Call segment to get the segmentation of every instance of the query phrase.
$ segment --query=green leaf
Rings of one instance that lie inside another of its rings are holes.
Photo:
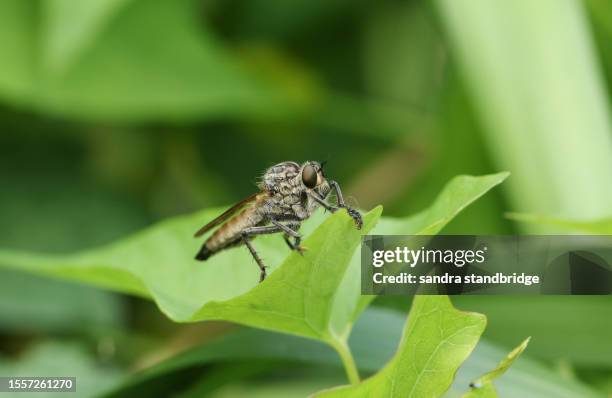
[[[521,360],[513,364],[511,369],[501,378],[495,380],[496,388],[502,397],[532,397],[537,398],[560,397],[585,397],[602,398],[604,397],[582,381],[566,377],[555,369],[550,369],[550,362],[540,362],[526,356],[521,356]],[[474,352],[458,372],[452,390],[452,396],[457,397],[461,396],[470,383],[484,373],[496,367],[499,362],[499,358],[504,357],[508,350],[502,346],[495,345],[486,339],[486,331],[485,335]],[[492,325],[493,321],[487,318],[487,324]],[[514,332],[515,340],[518,333]]]
[[[212,394],[206,395],[199,394],[185,397],[181,396],[177,398],[199,398],[203,396],[210,396],[214,398],[233,398],[238,397],[261,398],[302,398],[307,397],[314,392],[334,385],[338,379],[332,375],[313,375],[308,372],[305,374],[295,374],[285,375],[280,371],[275,374],[270,374],[271,378],[276,376],[277,380],[273,383],[262,383],[254,378],[246,382],[238,382],[221,388]],[[325,372],[320,368],[319,373]],[[299,368],[296,373],[300,371]]]
[[[513,176],[507,187],[511,202],[518,211],[545,213],[572,219],[589,219],[609,217],[612,212],[612,152],[612,128],[605,82],[601,74],[585,10],[587,2],[546,0],[537,1],[519,0],[506,2],[437,0],[436,4],[451,47],[473,99],[474,105],[483,125],[489,147],[498,166],[511,171]]]
[[[498,396],[492,383],[494,379],[498,378],[507,371],[514,362],[522,353],[528,345],[530,338],[527,338],[501,361],[495,369],[483,375],[470,384],[471,389],[468,393],[464,394],[462,398],[495,398]]]
[[[208,343],[179,354],[159,364],[135,374],[122,385],[104,395],[110,397],[127,397],[142,396],[167,375],[181,373],[196,367],[218,363],[249,363],[253,364],[277,362],[283,369],[295,362],[313,365],[320,368],[330,366],[341,368],[342,364],[335,352],[329,347],[313,340],[287,335],[281,335],[255,329],[244,328],[227,334]],[[399,312],[375,307],[366,310],[356,323],[349,340],[350,346],[360,370],[364,372],[374,372],[382,368],[394,355],[406,320],[405,315]],[[522,360],[513,365],[512,371],[496,382],[500,392],[509,397],[523,397],[546,398],[550,397],[569,398],[600,397],[576,380],[563,378],[557,373],[547,367],[522,356]],[[453,384],[452,396],[459,396],[472,380],[497,365],[499,359],[507,351],[482,339],[475,350],[461,367]]]
[[[489,322],[485,336],[491,341],[509,348],[514,345],[518,336],[530,335],[534,339],[530,342],[529,356],[546,361],[558,361],[560,355],[574,364],[586,367],[612,367],[612,346],[609,342],[612,328],[612,318],[610,312],[612,297],[608,296],[542,296],[537,298],[526,296],[500,297],[456,296],[453,301],[458,308],[485,314]]]
[[[435,235],[445,227],[460,212],[487,192],[502,182],[510,175],[506,171],[500,173],[476,177],[472,176],[458,176],[454,178],[447,184],[431,206],[415,215],[403,219],[383,218],[371,234],[386,235]],[[350,316],[351,321],[357,318],[361,312],[376,296],[359,296],[354,311]],[[349,269],[355,274],[359,274],[358,270],[360,266],[360,256],[356,253]],[[361,281],[357,278],[353,283],[353,294],[359,294]]]
[[[305,247],[313,251],[302,256],[294,252],[285,261],[279,270],[268,278],[265,286],[260,284],[244,295],[225,302],[212,302],[206,305],[196,313],[193,319],[222,319],[257,327],[279,331],[317,339],[325,341],[336,349],[345,363],[350,380],[358,380],[358,374],[346,344],[347,335],[338,335],[337,330],[337,314],[353,303],[345,301],[344,290],[339,288],[344,278],[350,261],[360,241],[360,232],[356,230],[352,219],[341,212],[342,218],[333,215],[304,242]],[[368,233],[373,227],[383,210],[379,207],[364,216],[363,233]]]
[[[35,30],[33,24],[23,23],[33,17],[34,7],[32,2],[17,0],[8,0],[0,2],[0,98],[11,98],[14,102],[21,103],[23,99],[31,89],[34,76],[34,65],[33,48],[35,44]]]
[[[118,384],[123,378],[123,372],[118,368],[100,362],[87,351],[84,347],[77,344],[48,341],[32,347],[17,359],[6,358],[0,357],[0,373],[4,377],[50,377],[54,376],[61,377],[71,376],[76,377],[78,396],[83,397],[93,397]],[[10,396],[54,396],[50,393],[46,394],[38,392],[34,394],[15,394]]]
[[[255,64],[224,46],[197,17],[195,1],[141,0],[98,0],[78,6],[67,0],[26,1],[7,0],[0,3],[0,96],[14,103],[48,113],[84,119],[133,121],[168,119],[190,119],[214,116],[282,116],[309,103],[314,95],[313,82],[286,62],[276,58]]]
[[[364,215],[364,229],[357,231],[353,222],[343,210],[327,218],[303,243],[308,250],[304,256],[292,252],[275,271],[276,266],[289,251],[278,235],[258,238],[256,246],[273,272],[264,283],[257,285],[258,270],[248,252],[242,248],[222,252],[205,263],[196,262],[193,257],[201,243],[190,237],[198,227],[217,216],[221,210],[213,209],[194,215],[169,220],[133,236],[106,247],[68,256],[48,256],[0,250],[0,265],[51,276],[87,282],[121,291],[152,298],[166,315],[175,321],[188,322],[210,319],[227,320],[247,325],[322,340],[334,347],[342,357],[353,381],[358,379],[357,371],[346,344],[353,322],[373,297],[360,297],[358,245],[362,234],[371,231],[383,210],[379,207]],[[482,177],[460,176],[452,180],[431,207],[415,216],[402,220],[389,220],[376,233],[401,233],[408,234],[437,232],[466,206],[506,178],[507,172]],[[305,235],[317,225],[323,215],[319,213],[303,227]]]
[[[86,282],[125,292],[153,298],[164,313],[173,320],[185,322],[201,320],[211,316],[218,317],[224,305],[234,305],[239,312],[244,299],[243,294],[249,292],[255,300],[265,300],[262,295],[270,289],[276,293],[275,300],[268,296],[271,308],[275,308],[274,300],[290,306],[290,298],[297,295],[312,296],[313,291],[308,291],[309,286],[294,286],[281,292],[277,289],[285,283],[292,284],[292,280],[284,281],[285,277],[293,272],[291,268],[304,272],[316,271],[318,276],[324,273],[331,279],[315,288],[320,293],[324,289],[331,289],[334,268],[343,266],[340,262],[330,269],[319,267],[318,263],[330,264],[330,260],[322,256],[329,254],[335,259],[352,254],[360,240],[360,233],[345,212],[339,212],[329,217],[303,244],[310,249],[303,257],[295,253],[291,254],[276,277],[278,264],[289,252],[284,242],[277,236],[260,237],[254,244],[273,272],[263,284],[257,284],[259,270],[246,249],[240,248],[222,252],[203,264],[192,259],[201,244],[201,240],[193,239],[193,233],[198,227],[217,216],[222,209],[212,209],[197,214],[171,219],[111,245],[72,255],[42,255],[10,251],[0,251],[0,264],[9,267],[62,278]],[[364,217],[365,221],[363,232],[368,232],[382,211],[378,208]],[[304,323],[301,328],[304,334],[313,334],[312,329]],[[289,317],[282,322],[292,323],[295,319]],[[295,276],[303,282],[306,275]],[[313,228],[312,222],[318,220],[311,220],[308,230]],[[287,294],[287,301],[281,298]],[[239,316],[227,314],[233,318]]]
[[[91,0],[86,3],[75,3],[70,0],[42,0],[43,33],[41,35],[42,41],[42,56],[46,68],[52,73],[60,73],[68,68],[70,64],[87,46],[91,44],[116,14],[129,0]]]
[[[471,176],[461,175],[453,178],[446,186],[430,207],[425,210],[405,219],[383,219],[372,233],[377,234],[404,234],[435,235],[464,209],[491,189],[505,180],[511,174],[505,171],[500,173],[481,176]]]
[[[32,332],[63,332],[98,333],[102,330],[121,327],[125,313],[119,296],[106,291],[102,291],[86,286],[82,286],[14,271],[0,270],[0,330],[5,333],[10,331],[15,333]]]
[[[507,218],[520,222],[537,224],[558,227],[564,230],[571,231],[577,231],[592,234],[600,234],[604,235],[608,234],[612,234],[612,218],[602,219],[589,221],[569,220],[562,219],[543,215],[522,213],[506,213]]]
[[[484,315],[459,311],[454,308],[447,296],[416,296],[414,302],[397,353],[381,371],[358,385],[329,390],[316,395],[323,397],[408,397],[441,396],[451,385],[456,371],[475,347],[486,325],[486,319]]]
[[[192,319],[223,319],[267,329],[281,330],[293,334],[325,340],[330,337],[329,323],[337,289],[343,278],[348,264],[360,241],[360,231],[356,230],[352,219],[341,213],[328,218],[303,244],[308,250],[304,257],[294,252],[287,258],[281,267],[266,280],[265,284],[258,285],[246,294],[226,302],[212,302],[206,305],[195,314]],[[370,231],[382,212],[382,208],[378,207],[364,216],[363,234]]]
[[[492,383],[487,383],[480,388],[476,388],[463,395],[462,398],[497,398],[499,397]]]
[[[244,311],[245,294],[262,304],[268,299],[271,310],[283,302],[283,307],[293,305],[298,294],[316,302],[323,302],[316,294],[325,294],[327,299],[342,300],[332,294],[345,267],[346,256],[353,257],[351,266],[358,265],[358,254],[353,255],[361,236],[344,212],[335,213],[315,229],[327,215],[319,212],[304,224],[303,233],[307,236],[316,229],[303,245],[309,248],[304,257],[292,253],[278,272],[274,272],[263,284],[257,286],[258,270],[247,250],[240,248],[224,251],[203,264],[192,260],[201,242],[191,237],[198,227],[217,216],[224,209],[209,209],[196,214],[174,218],[160,223],[139,233],[110,245],[73,255],[46,255],[4,250],[0,250],[0,266],[89,283],[125,292],[153,298],[164,313],[174,321],[196,321],[211,317],[227,319],[226,315],[241,322],[241,316],[225,314],[226,306],[235,306],[237,311]],[[506,173],[480,177],[462,176],[452,180],[430,209],[406,219],[385,219],[374,233],[434,233],[467,205],[503,180]],[[265,236],[255,240],[255,246],[273,272],[288,253],[286,246],[278,236]],[[290,317],[282,321],[288,324],[299,324],[300,334],[312,336],[319,332],[323,321],[330,314],[321,313],[311,314],[308,308],[309,325]],[[367,233],[373,226],[382,211],[379,207],[366,216],[366,225],[361,233]],[[358,282],[359,272],[351,269],[345,278],[358,280],[350,291],[355,301],[359,295]],[[306,279],[305,270],[314,272],[316,277],[327,276],[320,281]],[[283,280],[294,275],[298,279]],[[345,279],[339,289],[343,292]],[[300,286],[297,281],[308,283]],[[349,317],[354,313],[350,307]]]

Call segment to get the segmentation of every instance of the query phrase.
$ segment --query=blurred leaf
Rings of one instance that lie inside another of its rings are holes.
[[[122,372],[116,368],[100,364],[85,351],[82,347],[75,344],[52,342],[46,342],[32,348],[15,361],[7,358],[0,358],[0,373],[4,377],[16,376],[25,377],[61,376],[68,377],[76,377],[76,384],[79,397],[93,397],[119,383],[122,378]],[[14,397],[57,397],[57,392],[15,393]]]
[[[34,66],[33,49],[35,45],[35,27],[31,24],[23,22],[34,18],[34,3],[29,1],[15,0],[0,1],[0,47],[1,51],[0,62],[0,97],[15,99],[21,102],[23,98],[32,88],[32,82],[34,78]]]
[[[197,17],[195,1],[141,0],[122,1],[98,0],[92,5],[74,7],[72,3],[61,0],[47,0],[43,2],[8,0],[0,3],[0,26],[9,43],[1,47],[0,66],[0,95],[13,102],[49,113],[80,118],[137,121],[153,119],[182,119],[226,115],[282,115],[311,100],[306,90],[297,98],[286,89],[292,87],[274,81],[273,72],[261,73],[230,52],[203,27]],[[36,13],[42,13],[45,21],[44,30],[37,29]],[[42,49],[37,48],[37,41],[43,42]]]
[[[567,360],[576,365],[612,367],[612,347],[610,343],[610,330],[612,330],[612,319],[610,312],[612,296],[584,296],[496,297],[456,296],[453,301],[461,309],[480,312],[486,315],[489,322],[485,335],[489,340],[508,348],[512,347],[518,338],[525,335],[531,335],[529,356],[550,361]]]
[[[142,227],[145,222],[141,209],[102,192],[99,188],[95,189],[76,178],[60,177],[48,167],[42,172],[39,165],[53,163],[53,159],[38,158],[37,172],[28,172],[15,163],[15,157],[1,155],[0,167],[4,172],[0,173],[0,218],[5,233],[0,234],[0,245],[23,250],[37,250],[57,252],[73,251],[103,243]],[[123,298],[116,294],[86,286],[41,277],[8,270],[0,270],[0,330],[4,332],[27,333],[54,332],[96,335],[107,332],[108,328],[122,327],[125,316]],[[53,147],[53,152],[60,156],[65,154]],[[35,152],[30,158],[36,158]]]
[[[142,396],[144,391],[148,391],[147,386],[155,384],[155,380],[162,379],[165,375],[183,372],[190,368],[217,363],[244,363],[262,361],[283,361],[278,366],[287,367],[289,362],[293,363],[298,362],[322,366],[330,366],[341,368],[342,364],[335,352],[329,347],[312,340],[286,335],[281,335],[255,329],[242,329],[223,336],[211,342],[180,354],[157,365],[135,374],[122,385],[104,396],[110,397],[125,397]],[[395,353],[406,317],[399,312],[377,308],[372,308],[365,311],[356,323],[349,342],[359,369],[365,372],[374,372],[383,367]],[[553,397],[564,398],[581,398],[598,396],[575,380],[564,379],[560,375],[537,363],[523,358],[512,366],[512,368],[505,377],[496,382],[503,396],[543,398]],[[453,385],[453,397],[458,396],[467,387],[469,382],[495,366],[504,352],[501,348],[481,340],[474,352],[462,366]]]
[[[330,366],[341,368],[342,364],[338,356],[331,347],[312,340],[288,335],[276,334],[256,329],[241,329],[225,335],[206,344],[190,350],[136,374],[117,389],[108,393],[108,397],[123,397],[140,396],[146,386],[168,374],[182,372],[190,368],[219,362],[242,363],[257,361],[286,361]],[[361,370],[372,372],[383,366],[392,356],[399,340],[404,318],[401,314],[383,309],[367,310],[356,324],[354,332],[350,335],[350,345]],[[373,334],[378,334],[380,338],[372,340]]]
[[[610,3],[604,0],[589,0],[584,3],[588,6],[592,16],[598,23],[597,25],[602,28],[606,33],[608,38],[612,37],[612,19]]]
[[[47,251],[56,253],[71,252],[101,245],[139,229],[146,225],[148,218],[144,210],[124,196],[110,194],[77,176],[61,176],[61,172],[13,172],[0,175],[0,217],[3,226],[9,233],[0,235],[0,246],[23,250]],[[0,166],[10,167],[11,163],[4,161]],[[54,161],[45,159],[41,162]]]
[[[376,138],[377,140],[386,141],[395,145],[407,145],[402,141],[408,137],[421,139],[427,123],[427,116],[422,109],[409,109],[404,105],[399,105],[388,100],[379,100],[368,98],[353,97],[339,93],[335,93],[332,95],[328,95],[322,103],[316,109],[313,116],[315,126],[321,126],[325,128],[331,128],[340,132],[350,133],[352,137],[359,135]]]
[[[612,368],[587,368],[585,369],[578,369],[576,378],[589,385],[594,389],[596,389],[609,398],[612,394]]]
[[[267,383],[260,381],[253,381],[249,383],[237,383],[226,387],[214,392],[210,397],[217,398],[234,398],[238,397],[261,398],[299,398],[308,397],[312,393],[328,386],[335,380],[328,376],[327,377],[315,378],[311,377],[293,380],[286,378]]]
[[[52,73],[62,72],[79,53],[95,40],[97,35],[105,28],[111,18],[130,0],[91,0],[85,3],[78,2],[76,3],[70,0],[42,0],[43,31],[41,35],[43,42],[42,56],[46,68]]]
[[[503,359],[494,370],[488,372],[470,384],[471,390],[461,398],[476,398],[480,397],[485,398],[494,398],[498,397],[492,382],[506,372],[518,357],[520,356],[527,346],[529,342],[529,337]]]
[[[587,7],[591,21],[591,26],[598,50],[598,54],[601,60],[601,68],[606,77],[608,92],[609,94],[612,82],[612,46],[611,42],[612,34],[612,6],[607,0],[587,0],[585,3]]]
[[[578,231],[591,234],[600,234],[604,235],[608,234],[612,234],[612,218],[589,221],[582,221],[566,220],[542,215],[521,213],[509,213],[505,215],[510,219],[521,222],[554,226],[567,231]]]
[[[74,284],[6,270],[0,270],[0,331],[5,332],[67,332],[96,333],[102,330],[119,326],[123,323],[124,313],[120,297],[112,293],[100,291],[91,287]]]
[[[204,369],[199,379],[179,393],[174,390],[170,390],[175,398],[195,398],[208,397],[212,394],[215,395],[226,386],[235,386],[243,380],[250,379],[256,380],[260,377],[267,377],[266,373],[271,371],[278,364],[262,361],[260,362],[239,362],[227,364],[222,364],[211,369]],[[148,394],[147,397],[152,397],[153,394]],[[245,395],[252,396],[252,394],[246,394]],[[167,395],[158,395],[164,397]],[[340,373],[339,378],[343,375]]]
[[[612,180],[612,130],[605,92],[585,15],[583,2],[547,0],[534,2],[527,0],[506,2],[437,0],[437,5],[452,46],[474,100],[479,116],[486,128],[488,144],[499,166],[513,173],[508,186],[514,208],[520,211],[543,213],[570,219],[590,219],[610,216],[612,209]]]
[[[438,191],[440,185],[457,174],[465,174],[480,175],[496,169],[485,144],[481,126],[477,119],[466,90],[455,70],[451,68],[445,73],[444,82],[436,108],[437,112],[432,117],[432,126],[429,132],[431,159],[426,170],[420,175],[404,193],[390,204],[385,204],[386,211],[402,214],[408,214],[429,204],[432,196]],[[501,216],[507,209],[502,190],[497,190],[479,200],[445,227],[445,234],[506,234],[514,232],[507,227],[513,225]]]
[[[372,16],[365,20],[364,39],[364,70],[367,87],[373,96],[401,103],[405,109],[417,108],[422,113],[430,113],[432,99],[438,94],[446,60],[440,33],[434,25],[433,17],[429,13],[427,3],[390,3],[377,5],[372,11]]]
[[[345,397],[364,397],[375,396],[394,397],[417,396],[440,396],[451,386],[455,372],[475,347],[486,324],[485,315],[461,312],[453,308],[448,296],[416,296],[396,355],[382,370],[370,378],[355,386],[342,387],[322,392],[316,396]]]
[[[236,1],[225,3],[225,17],[232,16],[227,23],[239,36],[261,41],[265,40],[289,42],[293,39],[299,38],[300,34],[309,34],[312,26],[319,26],[324,22],[329,21],[336,22],[335,16],[346,17],[347,11],[351,9],[352,2],[345,0],[295,0],[290,3],[280,0],[249,0],[245,1]]]

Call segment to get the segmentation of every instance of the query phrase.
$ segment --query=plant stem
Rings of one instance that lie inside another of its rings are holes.
[[[346,341],[333,339],[329,342],[338,353],[340,357],[346,372],[349,382],[354,385],[360,383],[360,378],[358,370],[355,361],[348,345]]]

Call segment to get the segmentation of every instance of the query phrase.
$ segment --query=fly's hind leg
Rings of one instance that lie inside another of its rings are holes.
[[[283,224],[277,221],[271,220],[272,224],[281,229],[284,233],[283,237],[290,249],[296,251],[302,255],[307,249],[301,245],[301,240],[302,236],[297,232],[301,225],[300,223],[296,221]],[[294,242],[289,241],[291,236],[294,240]]]
[[[266,275],[266,267],[250,241],[249,238],[258,235],[277,233],[283,230],[276,225],[272,226],[254,227],[246,228],[242,231],[241,236],[243,242],[250,252],[252,256],[255,260],[257,264],[260,269],[260,283],[265,279]]]
[[[243,236],[243,240],[246,246],[255,260],[257,264],[260,269],[260,279],[259,281],[260,283],[265,279],[266,275],[266,267],[256,251],[252,245],[247,238]]]

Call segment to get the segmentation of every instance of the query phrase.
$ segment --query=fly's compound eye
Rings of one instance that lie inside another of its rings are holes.
[[[302,180],[305,186],[311,189],[315,187],[317,185],[318,175],[317,177],[317,172],[314,166],[310,165],[306,165],[308,166],[305,166],[302,172]]]

